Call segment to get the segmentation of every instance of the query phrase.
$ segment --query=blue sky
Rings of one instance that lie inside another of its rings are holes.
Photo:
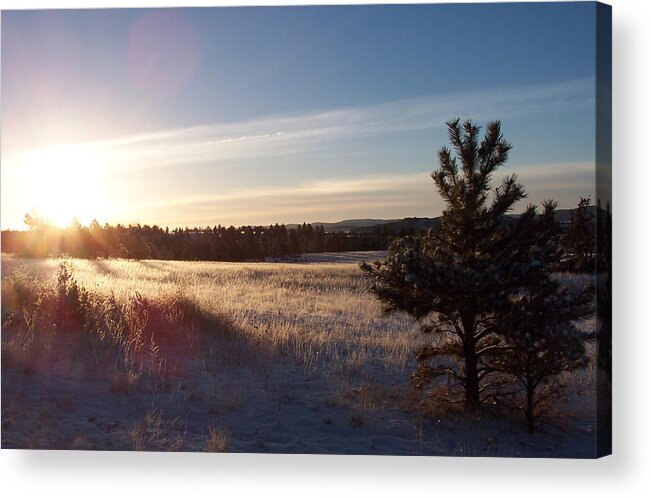
[[[24,213],[31,210],[62,222],[73,215],[84,221],[155,223],[168,226],[326,221],[360,217],[436,216],[443,207],[427,175],[437,167],[436,151],[447,142],[444,121],[453,117],[470,118],[480,123],[500,118],[506,138],[515,145],[506,172],[517,171],[535,203],[552,196],[565,208],[576,204],[579,196],[594,192],[595,36],[595,7],[593,3],[550,4],[469,4],[449,5],[32,11],[2,12],[2,228],[20,228]]]

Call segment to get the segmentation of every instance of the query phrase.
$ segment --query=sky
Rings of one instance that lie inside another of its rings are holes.
[[[514,145],[509,161],[494,181],[516,171],[530,196],[515,209],[553,197],[563,207],[575,206],[580,196],[595,195],[595,5],[591,3],[470,4],[377,6],[3,11],[1,37],[1,228],[25,229],[22,219],[27,211],[65,225],[74,215],[82,222],[155,224],[172,227],[339,221],[352,218],[395,218],[439,215],[444,206],[429,176],[437,167],[437,150],[448,144],[445,121],[454,118],[471,119],[480,124],[500,119],[506,139]]]

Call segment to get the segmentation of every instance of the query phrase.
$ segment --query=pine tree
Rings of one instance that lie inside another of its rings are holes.
[[[513,377],[521,390],[514,395],[524,394],[524,402],[515,401],[516,407],[524,412],[529,434],[535,431],[535,423],[542,411],[542,403],[557,396],[560,386],[557,381],[559,374],[587,366],[586,342],[592,339],[592,334],[577,327],[577,322],[590,314],[593,309],[593,286],[584,287],[567,284],[551,276],[551,271],[561,252],[560,243],[554,217],[555,203],[547,202],[542,216],[538,219],[536,236],[537,244],[530,247],[537,255],[537,264],[531,265],[527,281],[511,295],[509,306],[502,311],[500,334],[504,342],[491,359],[492,366],[498,371]]]
[[[593,272],[595,261],[595,232],[592,213],[590,211],[590,197],[581,197],[577,207],[570,212],[570,216],[569,225],[563,243],[566,252],[565,259],[565,269],[569,271],[580,272]]]
[[[424,237],[408,237],[393,241],[387,259],[371,264],[363,264],[362,268],[372,279],[371,289],[382,302],[387,312],[402,310],[419,319],[423,332],[436,334],[436,343],[421,349],[417,356],[423,363],[414,376],[417,383],[423,385],[442,375],[449,375],[464,388],[466,406],[473,408],[479,405],[490,386],[486,379],[496,370],[489,359],[502,345],[500,334],[501,314],[508,306],[510,296],[529,279],[529,269],[536,267],[535,208],[531,207],[515,220],[506,216],[516,203],[525,197],[524,189],[513,174],[505,178],[498,187],[491,189],[492,175],[507,161],[511,145],[503,139],[499,122],[488,123],[482,142],[478,143],[480,128],[469,121],[454,120],[447,123],[451,143],[456,157],[445,147],[439,151],[440,168],[432,174],[436,187],[446,204],[440,227]],[[432,364],[433,360],[443,356],[456,361]]]

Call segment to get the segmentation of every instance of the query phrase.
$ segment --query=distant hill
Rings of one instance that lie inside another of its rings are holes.
[[[414,230],[425,230],[437,226],[440,222],[441,217],[431,218],[425,218],[411,217],[396,221],[392,221],[382,225],[381,228],[391,231],[396,232]],[[376,226],[369,228],[371,232],[375,230]]]
[[[562,225],[568,223],[570,218],[570,214],[574,209],[558,209],[556,212],[556,220]],[[596,216],[597,209],[596,205],[588,206],[588,209],[594,220]],[[602,208],[602,212],[604,211]]]
[[[377,230],[381,231],[386,230],[393,233],[412,230],[425,230],[437,226],[440,222],[441,216],[432,218],[422,217],[412,217],[401,219],[352,219],[331,223],[314,222],[310,224],[313,226],[322,225],[326,232],[344,232],[367,233],[373,233]],[[567,224],[570,218],[570,214],[573,209],[558,209],[556,212],[556,219],[562,225]],[[596,206],[590,206],[590,211],[594,218],[596,212]],[[286,228],[296,228],[299,224],[288,224]],[[510,217],[517,217],[521,214],[509,214]]]
[[[380,219],[351,219],[347,220],[343,220],[338,222],[314,222],[310,224],[313,226],[322,226],[326,232],[345,232],[356,231],[354,232],[364,231],[363,229],[400,221],[402,221],[397,219],[388,220]],[[286,224],[287,229],[295,228],[300,224]]]

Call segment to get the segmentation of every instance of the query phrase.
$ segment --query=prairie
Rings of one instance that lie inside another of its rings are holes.
[[[357,262],[382,256],[380,252],[336,256],[316,255],[301,263],[218,263],[140,260],[22,259],[2,255],[2,446],[23,448],[318,453],[508,456],[590,456],[594,448],[594,379],[590,367],[565,378],[564,409],[550,412],[550,423],[539,433],[529,437],[515,414],[508,416],[496,408],[470,414],[431,402],[432,396],[411,389],[409,375],[414,369],[413,351],[423,340],[414,321],[405,315],[383,315],[379,304],[369,292]],[[50,328],[46,316],[60,316],[62,296],[77,303],[84,316],[76,331],[69,320]],[[61,278],[62,262],[68,277]]]

